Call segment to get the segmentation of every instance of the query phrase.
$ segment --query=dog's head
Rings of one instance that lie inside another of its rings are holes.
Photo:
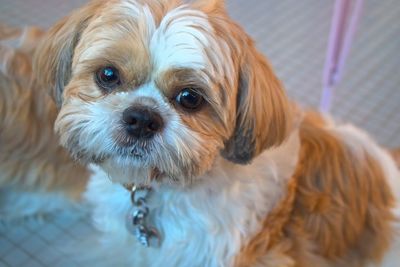
[[[108,0],[93,2],[77,11],[57,24],[48,32],[35,57],[35,70],[39,82],[50,91],[60,110],[55,127],[63,145],[76,157],[87,162],[96,162],[114,176],[120,176],[124,180],[146,178],[144,173],[151,173],[153,177],[166,177],[184,183],[190,182],[210,169],[218,155],[236,163],[246,164],[265,149],[280,144],[289,132],[290,114],[287,99],[279,81],[264,58],[256,49],[250,37],[226,15],[222,1],[213,0],[182,4],[174,0]]]

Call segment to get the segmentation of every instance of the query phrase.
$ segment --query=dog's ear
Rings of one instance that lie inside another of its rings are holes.
[[[44,88],[48,89],[58,108],[61,107],[63,99],[63,89],[68,83],[71,77],[71,66],[74,53],[74,49],[80,39],[81,34],[87,26],[91,18],[92,17],[102,1],[98,1],[97,3],[86,6],[75,12],[71,15],[61,20],[47,32],[43,39],[36,50],[33,62],[33,68],[38,85]]]
[[[233,53],[232,57],[237,65],[237,82],[238,86],[237,90],[236,109],[235,127],[232,135],[230,139],[226,141],[222,154],[227,159],[236,163],[247,164],[256,156],[266,149],[281,144],[287,136],[291,125],[291,108],[283,87],[281,83],[274,73],[264,56],[257,50],[253,41],[239,26],[231,22],[229,35],[225,38],[230,38],[231,46]]]

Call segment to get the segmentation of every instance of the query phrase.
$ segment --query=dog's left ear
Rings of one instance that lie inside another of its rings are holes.
[[[238,85],[236,111],[236,122],[233,134],[229,140],[225,143],[225,147],[221,154],[230,161],[244,164],[249,163],[256,156],[266,149],[281,144],[286,138],[290,129],[291,121],[291,112],[289,103],[281,83],[275,75],[263,56],[256,49],[252,43],[246,49],[240,68]]]
[[[71,15],[65,18],[60,21],[48,31],[39,45],[36,51],[33,62],[33,68],[38,85],[50,91],[50,93],[58,108],[62,106],[64,88],[68,83],[71,77],[71,68],[75,47],[79,41],[81,34],[87,26],[95,12],[101,5],[103,1],[94,1],[90,4],[85,6]]]
[[[216,9],[209,14],[210,20],[214,26],[215,30],[222,39],[226,41],[231,50],[232,56],[237,72],[237,89],[232,89],[237,92],[236,99],[236,115],[234,120],[235,126],[232,135],[226,142],[222,154],[225,158],[233,162],[243,164],[249,163],[252,159],[266,149],[281,144],[287,137],[292,124],[292,110],[282,85],[265,58],[256,48],[252,39],[248,36],[244,30],[230,19],[224,10],[221,10],[217,4]],[[225,19],[220,19],[222,15]]]

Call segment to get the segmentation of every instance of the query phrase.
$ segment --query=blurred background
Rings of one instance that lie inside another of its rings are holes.
[[[353,45],[346,63],[342,80],[335,89],[331,113],[340,120],[352,123],[368,131],[380,144],[390,147],[400,147],[400,2],[396,0],[366,0],[360,23],[354,39]],[[290,97],[305,107],[318,108],[322,87],[322,74],[324,66],[334,0],[226,0],[226,5],[230,14],[245,28],[256,41],[260,50],[267,56],[285,86]],[[35,218],[10,224],[3,222],[0,228],[0,266],[75,266],[72,260],[56,249],[58,244],[79,238],[91,228],[86,215],[66,212],[40,218]],[[0,0],[0,22],[15,26],[34,25],[47,28],[72,10],[87,1],[79,0]]]

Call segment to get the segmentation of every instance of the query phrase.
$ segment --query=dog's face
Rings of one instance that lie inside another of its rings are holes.
[[[210,169],[218,155],[237,163],[247,163],[266,148],[281,143],[287,135],[290,121],[287,100],[279,82],[264,59],[256,50],[251,40],[226,14],[220,1],[202,1],[185,5],[172,0],[116,0],[112,1],[95,1],[66,18],[51,29],[38,51],[35,60],[35,70],[39,83],[51,90],[52,95],[60,109],[55,127],[62,144],[76,157],[87,162],[95,162],[104,168],[115,179],[125,182],[144,182],[149,178],[166,178],[186,185]]]

